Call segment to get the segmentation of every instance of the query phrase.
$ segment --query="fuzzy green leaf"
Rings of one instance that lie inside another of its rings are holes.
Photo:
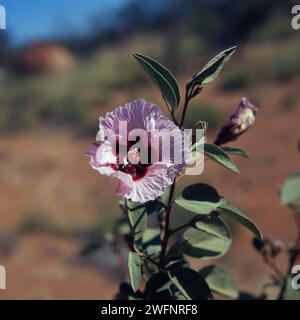
[[[207,284],[200,274],[192,269],[186,268],[180,268],[169,272],[169,276],[171,280],[184,297],[189,300],[207,300],[211,298],[211,293],[209,288]]]
[[[182,207],[187,210],[191,211],[198,214],[208,214],[211,212],[223,203],[224,203],[224,198],[220,196],[216,190],[212,187],[206,184],[199,183],[187,187],[182,190],[178,195],[175,200],[176,204]]]
[[[130,200],[127,200],[128,214],[132,231],[134,238],[136,241],[142,238],[143,234],[147,227],[147,209],[145,205],[140,203],[134,202]]]
[[[222,209],[222,214],[237,221],[249,230],[260,240],[262,240],[262,236],[261,233],[254,223],[241,211],[237,208],[231,205],[227,204],[223,204],[219,207]]]
[[[159,272],[152,275],[146,284],[145,292],[144,292],[148,299],[153,300],[159,300],[166,299],[170,300],[172,298],[170,290],[172,283],[167,273],[161,272]]]
[[[241,156],[246,158],[250,158],[248,153],[244,150],[240,148],[236,147],[232,147],[226,146],[227,147],[222,147],[223,150],[228,154],[236,155]]]
[[[225,223],[225,222],[218,218],[216,218],[211,221],[207,221],[205,222],[201,221],[196,223],[195,227],[190,228],[184,233],[183,238],[188,244],[184,252],[187,255],[205,260],[213,258],[217,258],[222,256],[228,251],[231,244],[231,237],[229,229]]]
[[[222,267],[214,265],[210,265],[212,266],[207,266],[200,270],[199,272],[205,280],[209,286],[211,290],[217,293],[227,296],[231,298],[236,299],[238,298],[238,293],[235,287],[235,284],[233,279],[231,275],[225,270]]]
[[[219,74],[223,68],[226,63],[230,58],[235,51],[236,50],[236,46],[232,47],[223,51],[217,55],[205,65],[201,71],[192,77],[194,78],[189,82],[195,84],[193,85],[198,85],[207,84],[214,80]]]
[[[284,184],[280,191],[280,197],[281,205],[293,205],[299,198],[300,200],[300,172],[296,172],[287,179]]]
[[[140,241],[139,242],[139,247],[141,251],[145,252],[149,255],[155,255],[159,253],[161,249],[160,229],[158,228],[147,228],[144,232],[142,237]]]
[[[121,283],[119,287],[119,292],[116,294],[115,299],[116,300],[143,300],[143,296],[141,292],[140,291],[134,292],[132,289],[131,285],[127,283]]]
[[[135,253],[131,251],[129,251],[128,258],[128,267],[131,285],[135,293],[139,288],[141,280],[141,272],[142,262],[140,256]]]
[[[212,144],[205,143],[204,146],[204,155],[208,158],[216,162],[226,168],[236,173],[240,173],[238,169],[226,152],[221,148],[216,145]]]
[[[178,85],[176,80],[174,76],[166,68],[156,61],[146,56],[137,53],[133,53],[134,58],[137,60],[144,70],[150,77],[154,83],[160,90],[163,96],[172,108],[175,109],[178,107],[180,100],[180,94]]]

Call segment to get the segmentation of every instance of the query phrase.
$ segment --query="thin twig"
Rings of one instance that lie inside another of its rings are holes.
[[[169,232],[170,220],[172,205],[172,201],[174,194],[176,182],[176,180],[175,180],[171,187],[168,202],[168,207],[166,213],[165,221],[163,238],[162,243],[162,247],[159,264],[162,267],[164,263],[164,260],[168,244],[169,236],[170,236]]]
[[[168,205],[166,211],[164,230],[163,238],[162,243],[162,247],[159,264],[161,268],[163,266],[169,238],[171,234],[170,231],[170,219],[172,206],[173,202],[172,201],[174,194],[176,182],[176,180],[175,180],[171,187],[171,188],[168,201]],[[189,103],[192,97],[191,92],[192,94],[194,86],[188,83],[186,85],[185,98],[183,107],[183,111],[180,123],[179,125],[180,129],[182,129],[184,122],[188,106]],[[172,109],[171,114],[173,118],[174,116],[174,112]]]
[[[172,236],[179,231],[193,225],[194,223],[192,221],[193,220],[189,221],[189,222],[178,227],[172,230],[171,228],[170,232],[170,236]]]
[[[154,264],[158,266],[158,262],[153,259],[146,254],[142,252],[138,251],[138,254],[146,260],[152,263],[153,264]]]
[[[264,260],[267,265],[274,271],[276,275],[281,281],[285,279],[285,276],[275,263],[272,259],[266,258]]]
[[[167,106],[167,108],[170,113],[171,117],[173,121],[177,126],[179,125],[174,113],[174,109],[172,109],[172,106],[171,108],[164,96],[162,96],[166,106]]]
[[[192,87],[188,85],[186,85],[185,95],[185,99],[183,109],[181,120],[179,126],[181,128],[183,127],[186,115],[188,105],[191,98],[190,94],[191,90]]]
[[[166,209],[167,209],[167,205],[164,204],[161,200],[162,199],[156,198],[156,201],[159,202],[160,206],[161,204],[163,208]]]
[[[199,216],[197,217],[196,217],[192,219],[188,222],[172,230],[170,230],[170,236],[172,236],[179,231],[185,228],[193,226],[197,223],[195,222],[201,221],[206,219],[206,217],[203,217]]]

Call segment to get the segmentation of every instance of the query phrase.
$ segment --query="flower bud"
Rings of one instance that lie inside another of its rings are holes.
[[[255,117],[258,110],[259,109],[249,102],[246,98],[242,98],[241,102],[235,112],[229,117],[227,121],[221,129],[218,134],[216,139],[214,143],[219,146],[232,141],[236,140],[239,136],[245,132],[253,125],[255,121]]]

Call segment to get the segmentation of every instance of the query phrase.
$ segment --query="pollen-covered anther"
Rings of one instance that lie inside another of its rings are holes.
[[[130,150],[129,151],[127,155],[128,160],[131,164],[136,165],[140,162],[140,153],[138,149],[136,148],[134,148]]]

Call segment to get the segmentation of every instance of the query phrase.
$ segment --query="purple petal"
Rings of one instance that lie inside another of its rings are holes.
[[[150,166],[146,175],[140,180],[134,182],[134,185],[130,193],[127,197],[134,201],[143,203],[155,199],[163,194],[165,188],[172,184],[174,180],[173,174],[170,174],[168,165],[164,163],[157,163]]]

